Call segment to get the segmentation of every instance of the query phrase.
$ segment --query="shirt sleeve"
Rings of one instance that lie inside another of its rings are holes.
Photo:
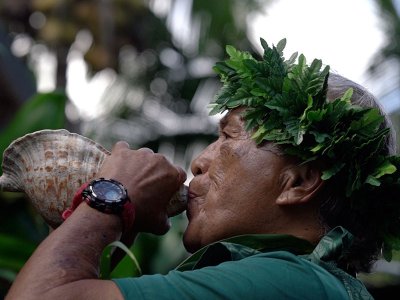
[[[280,251],[273,254],[269,253],[259,254],[237,261],[225,262],[219,265],[191,271],[172,271],[165,275],[144,275],[138,278],[127,278],[114,280],[126,299],[342,299],[350,299],[342,283],[331,274],[319,266],[287,252]]]

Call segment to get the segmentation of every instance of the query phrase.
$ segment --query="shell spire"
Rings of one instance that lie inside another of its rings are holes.
[[[7,176],[7,174],[2,174],[4,175],[0,176],[0,189],[1,191],[10,192],[23,192],[23,188],[19,186],[18,182],[10,176]]]

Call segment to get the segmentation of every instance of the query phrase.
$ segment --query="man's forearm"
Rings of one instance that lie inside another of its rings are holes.
[[[7,299],[39,298],[54,289],[78,280],[98,278],[99,272],[99,262],[102,251],[104,247],[113,241],[118,240],[120,236],[122,224],[118,216],[105,214],[97,211],[85,204],[81,204],[66,222],[51,233],[35,252],[18,275],[8,295]]]

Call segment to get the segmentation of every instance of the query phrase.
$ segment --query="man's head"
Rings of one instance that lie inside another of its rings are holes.
[[[298,160],[285,155],[274,143],[266,143],[260,146],[251,138],[251,134],[245,130],[245,123],[243,117],[244,108],[230,110],[221,121],[218,139],[204,150],[192,163],[192,172],[195,176],[190,185],[190,198],[187,211],[189,223],[184,236],[184,243],[189,251],[193,251],[212,242],[240,234],[261,233],[283,233],[292,234],[315,242],[319,239],[321,232],[317,214],[318,208],[317,204],[311,200],[322,184],[321,173],[310,165],[300,166]]]
[[[193,164],[194,179],[191,188],[194,194],[198,193],[197,186],[203,183],[202,197],[195,197],[190,201],[188,213],[190,222],[184,238],[187,247],[192,250],[221,238],[244,233],[290,233],[315,242],[322,230],[328,230],[335,226],[344,226],[356,235],[356,240],[369,244],[368,257],[379,250],[383,242],[392,246],[393,237],[399,234],[399,224],[400,204],[390,195],[399,189],[400,157],[388,156],[393,153],[393,144],[389,125],[379,109],[370,109],[378,106],[375,100],[359,86],[337,75],[329,74],[329,67],[322,68],[322,62],[316,59],[308,66],[303,55],[295,64],[296,54],[286,61],[283,56],[284,40],[271,49],[263,39],[264,54],[261,61],[255,59],[248,53],[238,51],[232,47],[227,48],[230,59],[215,66],[216,70],[224,84],[213,105],[212,114],[228,110],[227,116],[222,122],[220,138],[206,149]],[[236,127],[234,134],[240,134],[231,143],[225,130]],[[376,212],[378,216],[373,220],[369,217]],[[235,127],[229,122],[234,121],[241,126]],[[303,235],[306,228],[313,234]],[[373,234],[366,232],[375,226]],[[205,185],[203,181],[207,177],[211,178]],[[237,151],[229,150],[232,144]],[[354,267],[362,269],[362,263]],[[299,191],[305,192],[299,197]]]

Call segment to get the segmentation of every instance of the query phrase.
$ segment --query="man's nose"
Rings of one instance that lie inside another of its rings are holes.
[[[211,144],[198,155],[193,161],[191,165],[191,169],[192,173],[194,176],[203,174],[207,172],[213,159],[214,159],[217,147],[217,142],[215,142]]]

